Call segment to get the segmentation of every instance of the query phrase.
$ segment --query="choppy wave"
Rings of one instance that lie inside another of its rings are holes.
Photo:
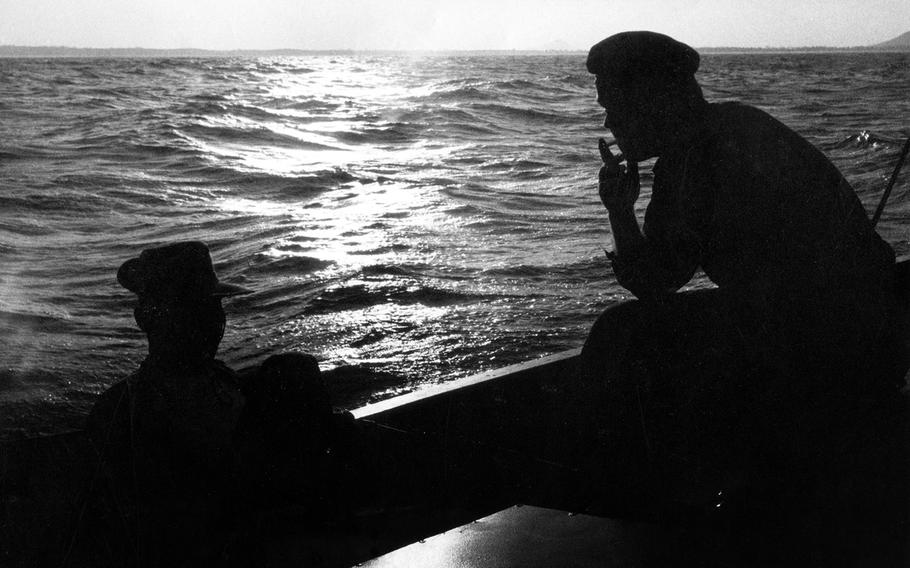
[[[473,302],[483,298],[480,294],[459,292],[430,286],[423,286],[408,284],[390,284],[359,283],[355,284],[333,287],[326,290],[312,301],[304,313],[311,315],[329,313],[347,310],[358,310],[376,305],[392,303],[401,305],[418,304],[434,307]]]
[[[9,311],[0,310],[0,330],[9,333],[13,332],[18,333],[27,328],[31,332],[53,333],[57,334],[73,332],[77,326],[72,322],[57,317],[40,314]]]
[[[905,141],[898,139],[885,137],[865,130],[857,134],[851,135],[842,140],[834,145],[835,148],[877,148],[881,146],[892,147],[898,147]]]
[[[255,293],[227,301],[228,331],[220,353],[232,366],[250,365],[277,351],[300,350],[316,353],[325,368],[356,369],[336,374],[342,406],[579,345],[599,310],[626,297],[616,285],[602,252],[608,245],[606,216],[595,192],[602,118],[581,54],[505,57],[473,55],[418,57],[371,55],[214,59],[0,60],[0,188],[0,437],[49,431],[77,423],[101,389],[135,368],[145,347],[130,315],[130,294],[116,285],[116,267],[142,249],[180,239],[209,241],[221,277],[251,288]],[[784,55],[706,55],[698,75],[710,99],[737,99],[764,108],[818,145],[840,168],[871,210],[893,165],[892,156],[906,137],[910,59],[904,54]],[[879,229],[901,255],[910,252],[905,229],[910,190],[899,184]],[[644,171],[644,200],[653,177]]]
[[[303,275],[326,268],[335,263],[321,259],[304,256],[292,256],[282,258],[272,259],[265,262],[257,262],[257,269],[268,273],[275,276],[288,275]]]
[[[237,144],[255,146],[261,145],[283,147],[304,150],[335,150],[339,148],[328,145],[305,141],[292,135],[279,133],[264,127],[254,128],[239,128],[224,126],[198,124],[186,127],[182,130],[192,136],[197,136],[204,140],[215,141],[226,144]]]

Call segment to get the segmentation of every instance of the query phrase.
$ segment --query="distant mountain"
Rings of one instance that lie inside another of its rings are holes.
[[[890,40],[872,46],[878,49],[889,49],[910,50],[910,30]]]
[[[910,31],[895,38],[881,43],[865,46],[838,47],[816,46],[792,47],[752,47],[748,48],[734,47],[701,47],[697,49],[700,53],[749,53],[774,52],[789,53],[812,52],[857,52],[880,51],[910,51]]]

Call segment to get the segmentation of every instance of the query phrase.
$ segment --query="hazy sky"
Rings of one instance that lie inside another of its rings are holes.
[[[649,29],[666,33],[694,46],[791,47],[812,45],[843,46],[867,45],[887,40],[910,30],[910,0],[523,0],[0,0],[0,44],[27,45],[61,45],[77,47],[121,47],[239,49],[295,48],[310,49],[531,49],[554,46],[555,41],[564,48],[585,49],[609,34],[628,29]]]

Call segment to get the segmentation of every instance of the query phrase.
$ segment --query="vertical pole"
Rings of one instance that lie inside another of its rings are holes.
[[[875,227],[883,212],[885,205],[896,182],[899,173],[907,156],[910,151],[910,138],[908,138],[902,148],[899,158],[877,208],[872,219],[872,226]]]

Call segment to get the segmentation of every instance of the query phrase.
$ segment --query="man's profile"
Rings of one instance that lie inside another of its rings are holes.
[[[619,150],[617,156],[602,142],[603,166],[599,175],[599,194],[609,216],[615,248],[609,255],[617,281],[639,299],[606,310],[594,325],[582,352],[588,374],[608,383],[609,398],[649,455],[675,474],[694,474],[711,468],[727,472],[748,471],[755,478],[794,480],[806,471],[817,471],[839,432],[853,430],[864,421],[860,414],[866,401],[895,396],[907,370],[905,356],[896,353],[892,326],[895,309],[894,252],[876,233],[852,187],[828,159],[802,137],[760,109],[738,103],[709,103],[695,78],[700,56],[690,46],[654,32],[625,32],[608,37],[590,49],[586,68],[596,76],[597,97]],[[650,201],[640,226],[634,208],[640,189],[638,164],[656,157]],[[717,288],[679,293],[700,269]]]

